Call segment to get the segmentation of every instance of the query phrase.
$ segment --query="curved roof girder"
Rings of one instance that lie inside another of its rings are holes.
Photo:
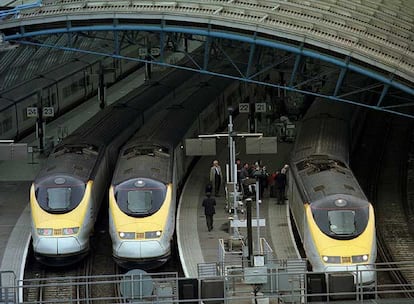
[[[285,86],[252,80],[246,74],[241,77],[237,77],[226,75],[218,75],[222,76],[284,89],[291,91],[312,95],[338,101],[345,102],[404,116],[414,118],[413,115],[396,111],[390,109],[395,108],[412,106],[412,103],[402,103],[397,106],[385,107],[380,106],[390,87],[397,89],[411,96],[414,96],[414,89],[411,87],[395,79],[394,75],[386,76],[371,69],[353,63],[351,57],[339,58],[323,53],[323,48],[320,52],[303,46],[304,42],[298,45],[293,43],[283,42],[261,38],[259,32],[253,32],[243,33],[231,31],[222,31],[214,30],[209,26],[205,29],[168,25],[164,23],[147,25],[143,24],[120,24],[117,19],[114,19],[112,24],[104,25],[82,26],[71,27],[71,22],[66,22],[66,27],[30,31],[26,31],[24,26],[18,27],[21,31],[16,33],[3,36],[5,41],[13,41],[23,43],[28,43],[20,40],[37,36],[90,31],[143,31],[165,33],[179,33],[238,41],[251,44],[254,52],[253,44],[285,51],[291,53],[301,56],[317,59],[334,65],[342,69],[341,74],[337,82],[337,87],[340,87],[344,74],[349,70],[378,81],[384,85],[381,95],[376,105],[368,105],[338,97],[336,93],[330,96],[312,92],[297,89],[291,85]],[[111,54],[102,54],[100,55],[141,61],[145,62],[145,60],[134,58],[128,58]],[[180,68],[179,66],[171,65],[160,62],[156,62],[152,61],[152,63],[170,66]],[[58,47],[62,49],[74,51],[81,51],[83,50]],[[199,72],[215,74],[208,71],[194,70]],[[55,47],[53,46],[41,45],[48,47]]]
[[[365,2],[357,3],[346,1],[289,1],[275,0],[271,1],[261,0],[228,1],[218,0],[180,0],[170,1],[160,0],[146,1],[134,0],[122,1],[100,0],[70,0],[68,1],[44,1],[40,7],[20,10],[15,17],[3,19],[0,25],[0,29],[29,26],[40,27],[55,23],[73,22],[75,26],[89,24],[102,24],[111,20],[119,20],[123,23],[128,22],[135,24],[141,22],[145,23],[160,22],[178,24],[182,27],[195,26],[203,27],[207,25],[242,32],[257,32],[272,37],[271,40],[282,38],[329,50],[333,50],[339,54],[346,55],[365,63],[377,66],[384,70],[414,83],[414,66],[413,31],[414,11],[405,3],[392,4],[382,1],[377,3]]]

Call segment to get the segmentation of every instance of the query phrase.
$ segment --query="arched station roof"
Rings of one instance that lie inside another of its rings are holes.
[[[332,100],[354,103],[367,107],[406,116],[413,117],[414,75],[414,6],[412,0],[386,0],[380,1],[366,0],[284,1],[236,0],[222,1],[218,0],[176,1],[97,1],[48,1],[11,9],[0,14],[0,27],[4,40],[15,43],[33,43],[33,37],[56,34],[70,34],[93,31],[111,31],[118,33],[129,31],[143,31],[158,32],[161,36],[176,33],[206,37],[206,50],[214,39],[227,39],[249,44],[250,59],[245,70],[234,78],[281,88],[291,91],[325,97]],[[258,47],[282,51],[294,57],[294,63],[289,75],[290,80],[283,84],[267,82],[254,77],[261,72],[252,72],[253,59],[258,52]],[[337,68],[335,90],[327,94],[305,89],[299,85],[310,80],[296,80],[300,63],[307,58],[320,60]],[[366,86],[362,86],[354,92],[373,91],[376,100],[363,103],[352,99],[352,94],[340,94],[340,88],[347,77],[356,74],[371,79]],[[209,73],[207,64],[203,64],[199,71]],[[160,48],[162,53],[164,39],[160,39]],[[110,56],[119,56],[116,49]],[[162,55],[158,63],[163,64]],[[63,48],[71,48],[70,43]]]

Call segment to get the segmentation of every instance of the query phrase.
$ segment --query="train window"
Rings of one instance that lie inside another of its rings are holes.
[[[136,217],[142,217],[150,215],[158,211],[164,203],[167,191],[166,185],[158,181],[146,178],[139,178],[128,180],[115,187],[114,195],[115,195],[118,205],[125,214]]]
[[[152,205],[152,192],[150,191],[129,191],[128,194],[128,198],[127,205],[129,210],[134,213],[140,213],[147,212],[151,209]]]
[[[47,178],[37,183],[35,193],[38,205],[44,210],[51,213],[65,213],[74,209],[82,200],[85,190],[85,184],[79,180],[69,176],[50,176]]]
[[[364,232],[369,221],[369,204],[367,201],[358,199],[355,197],[345,199],[343,198],[327,198],[323,201],[315,202],[311,203],[312,214],[316,223],[323,233],[336,239],[352,239]]]
[[[354,233],[355,233],[355,211],[349,210],[331,210],[333,211],[328,211],[328,214],[330,229],[331,232],[337,235],[350,235]]]
[[[9,117],[4,120],[3,119],[2,126],[3,132],[6,132],[12,129],[12,119],[13,118]]]
[[[83,77],[83,81],[82,85],[86,85],[86,86],[90,85],[90,76],[91,75],[87,74]]]
[[[56,94],[57,93],[53,92],[50,97],[51,106],[55,106],[57,104],[56,99],[57,101],[56,95]]]
[[[4,134],[3,133],[2,123],[1,125],[0,123],[0,135]]]
[[[72,94],[71,90],[71,86],[70,85],[63,88],[63,98],[67,98],[68,97]]]
[[[63,188],[53,188],[47,189],[48,197],[48,204],[49,208],[54,209],[65,209],[69,207],[71,200],[71,188],[65,187]]]
[[[28,109],[24,108],[21,110],[22,114],[21,116],[23,119],[23,121],[25,121],[31,118],[29,117],[27,117],[27,110]]]

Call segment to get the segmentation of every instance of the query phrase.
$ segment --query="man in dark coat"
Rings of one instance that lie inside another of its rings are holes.
[[[278,192],[277,200],[277,204],[284,204],[285,198],[285,192],[287,180],[286,175],[285,173],[280,172],[276,177],[276,184]]]
[[[215,198],[211,197],[211,193],[207,192],[206,195],[207,197],[203,199],[202,205],[204,208],[205,215],[206,219],[207,226],[209,233],[213,228],[213,217],[215,213],[215,208],[216,202]]]

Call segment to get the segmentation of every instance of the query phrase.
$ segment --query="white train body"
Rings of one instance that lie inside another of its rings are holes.
[[[120,148],[143,124],[146,120],[155,115],[163,105],[163,100],[171,94],[171,88],[180,84],[190,78],[191,73],[186,71],[178,71],[158,77],[156,85],[137,88],[89,120],[62,141],[49,156],[46,162],[33,183],[31,189],[32,237],[35,256],[44,264],[61,266],[73,263],[82,258],[89,250],[89,240],[102,202],[109,186]]]
[[[347,105],[324,102],[316,100],[304,118],[294,149],[289,170],[289,188],[288,195],[290,207],[308,259],[314,272],[332,272],[343,271],[355,273],[355,283],[372,284],[376,278],[373,268],[376,258],[376,240],[374,211],[349,167],[349,160],[351,107]]]
[[[122,149],[109,192],[109,220],[110,232],[113,244],[113,256],[117,263],[124,267],[129,268],[135,267],[154,268],[163,264],[168,260],[172,252],[171,245],[175,230],[175,220],[177,199],[194,158],[186,155],[183,147],[185,138],[194,138],[199,134],[215,132],[221,126],[228,116],[227,107],[236,107],[238,103],[245,98],[243,84],[227,79],[196,75],[192,80],[176,90],[173,106],[166,108],[151,119],[138,132]],[[131,204],[128,209],[128,199],[135,200],[135,207]]]
[[[53,107],[55,118],[61,115],[92,96],[98,94],[99,80],[99,73],[100,69],[109,69],[113,70],[112,77],[105,76],[105,85],[109,86],[143,64],[133,61],[119,61],[115,59],[109,58],[102,59],[102,57],[94,55],[86,55],[81,57],[57,66],[52,70],[38,74],[33,79],[27,80],[13,87],[1,91],[0,104],[0,139],[12,139],[19,138],[33,131],[37,118],[27,117],[27,107]],[[136,47],[130,46],[122,50],[126,55],[136,53]]]

